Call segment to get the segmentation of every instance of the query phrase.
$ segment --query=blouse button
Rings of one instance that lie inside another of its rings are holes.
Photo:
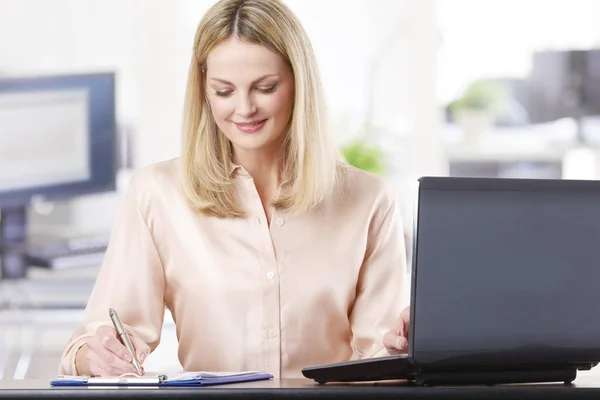
[[[276,222],[278,226],[282,226],[284,224],[284,220],[280,218],[276,220]]]

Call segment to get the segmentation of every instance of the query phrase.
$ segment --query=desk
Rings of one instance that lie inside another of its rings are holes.
[[[274,380],[208,387],[188,388],[110,388],[106,387],[84,388],[51,388],[47,381],[26,380],[0,381],[0,398],[73,399],[142,399],[146,400],[175,398],[180,399],[202,398],[237,399],[289,398],[298,399],[324,398],[347,399],[378,399],[391,398],[404,400],[413,399],[549,399],[579,399],[600,398],[600,382],[596,379],[587,377],[578,380],[572,385],[554,384],[481,386],[465,387],[415,387],[402,382],[389,382],[350,384],[332,384],[318,385],[309,380],[300,379]]]

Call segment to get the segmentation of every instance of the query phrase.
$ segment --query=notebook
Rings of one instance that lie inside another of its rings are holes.
[[[206,386],[245,382],[273,379],[273,375],[256,371],[246,371],[244,372],[185,372],[174,375],[170,377],[164,374],[150,375],[141,376],[134,374],[127,374],[115,377],[87,376],[77,376],[61,375],[49,383],[53,386],[162,386]]]

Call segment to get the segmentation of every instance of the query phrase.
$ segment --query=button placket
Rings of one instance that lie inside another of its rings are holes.
[[[280,302],[281,296],[280,289],[280,285],[282,266],[285,261],[285,237],[289,229],[284,229],[284,225],[288,222],[285,214],[275,209],[271,217],[270,233],[274,255],[272,268],[269,269],[266,274],[266,286],[273,290],[267,301],[269,310],[269,317],[265,321],[266,348],[272,352],[267,359],[268,366],[273,370],[281,372],[283,360],[281,356],[281,351],[285,334],[282,329]]]
[[[264,343],[263,368],[280,374],[281,364],[280,354],[281,350],[280,335],[280,318],[278,268],[277,253],[273,236],[277,236],[278,234],[273,235],[272,227],[280,227],[275,210],[269,224],[259,195],[253,180],[249,179],[244,181],[249,209],[252,214],[250,221],[255,233],[255,240],[260,260],[264,301],[263,310],[263,337]]]

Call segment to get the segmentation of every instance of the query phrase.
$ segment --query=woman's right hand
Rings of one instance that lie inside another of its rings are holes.
[[[85,356],[90,374],[104,376],[118,376],[127,373],[137,373],[132,363],[132,357],[128,350],[120,341],[114,328],[109,326],[101,326],[96,330],[95,334],[87,344],[87,351]],[[139,362],[143,363],[150,351],[149,347],[141,340],[130,335],[130,339],[136,352]]]

